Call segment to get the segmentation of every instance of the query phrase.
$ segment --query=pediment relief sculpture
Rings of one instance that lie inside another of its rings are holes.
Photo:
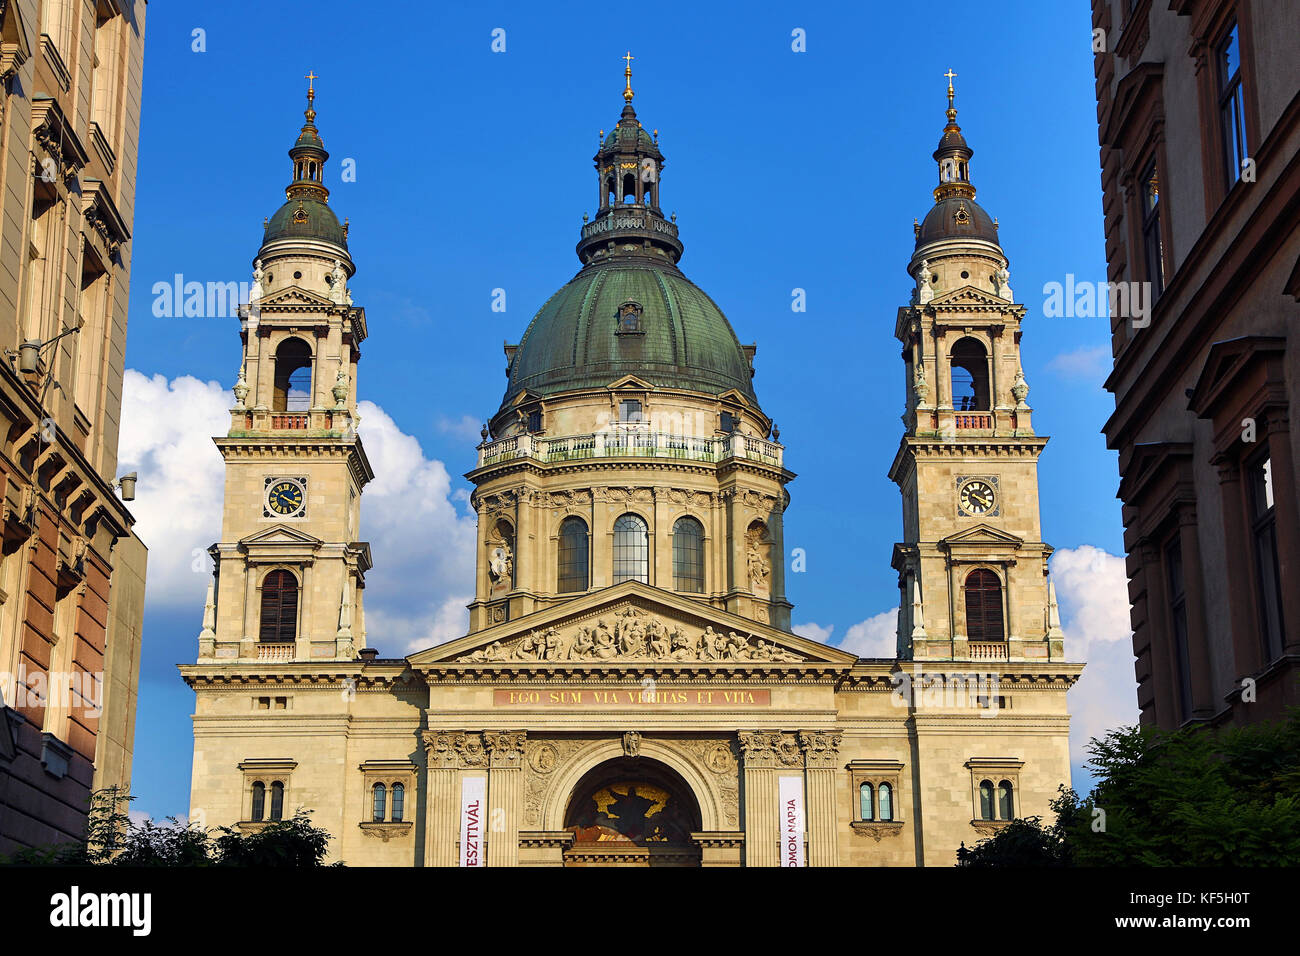
[[[803,662],[805,658],[774,643],[751,634],[723,633],[715,631],[711,625],[699,630],[671,620],[667,621],[640,608],[630,606],[624,609],[603,614],[593,621],[571,626],[555,626],[533,630],[520,638],[507,642],[497,641],[455,659],[457,663],[486,663],[528,661],[616,661],[705,662],[731,663],[744,662]]]

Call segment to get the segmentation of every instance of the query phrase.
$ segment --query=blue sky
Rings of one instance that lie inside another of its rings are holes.
[[[309,69],[317,73],[317,123],[331,156],[326,180],[336,212],[350,219],[354,300],[366,307],[370,331],[358,379],[387,462],[429,477],[433,531],[463,541],[477,424],[497,408],[504,387],[502,341],[517,342],[534,311],[579,268],[573,248],[596,194],[591,163],[599,129],[611,129],[621,109],[623,51],[632,49],[637,113],[667,156],[660,203],[679,217],[686,273],[725,310],[742,342],[757,341],[758,398],[779,424],[795,480],[784,539],[807,552],[807,572],[788,576],[795,621],[836,642],[879,626],[898,601],[889,552],[902,531],[899,493],[885,475],[899,443],[904,381],[894,329],[896,309],[909,299],[912,222],[932,205],[933,151],[944,122],[945,70],[955,69],[959,121],[975,153],[970,169],[982,206],[998,218],[1017,296],[1029,308],[1021,350],[1037,429],[1053,437],[1039,466],[1044,539],[1074,556],[1076,586],[1061,595],[1068,633],[1112,654],[1109,685],[1096,691],[1113,724],[1134,718],[1123,616],[1109,614],[1104,635],[1088,607],[1094,585],[1123,603],[1116,461],[1099,432],[1114,403],[1100,386],[1109,363],[1108,319],[1042,318],[1043,285],[1066,277],[1105,279],[1089,10],[1085,1],[970,3],[959,18],[916,4],[652,5],[634,20],[592,4],[404,4],[410,15],[366,16],[344,2],[240,3],[149,6],[127,365],[130,370],[123,458],[142,467],[138,511],[151,558],[134,782],[138,809],[162,816],[187,810],[193,697],[174,667],[194,659],[206,577],[189,569],[189,554],[215,540],[220,501],[195,490],[191,520],[165,501],[163,461],[219,482],[219,458],[206,435],[182,435],[185,416],[233,385],[240,349],[236,319],[154,317],[150,289],[159,280],[247,281],[263,222],[282,202]],[[398,522],[373,530],[368,492],[362,522],[376,549],[367,597],[371,642],[386,655],[406,653],[414,635],[451,628],[470,571],[447,564],[425,583],[410,568],[419,543],[406,538],[379,549]],[[404,607],[406,582],[446,597],[443,606]],[[167,540],[152,531],[194,526],[194,541]],[[791,312],[793,288],[806,289],[807,312]],[[806,30],[806,53],[791,51],[793,29]],[[506,289],[507,311],[491,311],[494,288]],[[343,159],[355,160],[356,182],[339,180]],[[493,29],[505,29],[506,52],[491,52]]]

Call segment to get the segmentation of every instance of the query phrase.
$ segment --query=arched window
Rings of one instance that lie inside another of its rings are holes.
[[[626,580],[635,580],[648,584],[648,529],[644,520],[635,514],[624,514],[617,519],[614,525],[613,556],[613,584]]]
[[[383,822],[385,819],[386,803],[386,790],[383,783],[375,783],[372,788],[373,802],[372,818],[373,822]]]
[[[266,788],[264,783],[258,781],[253,784],[252,791],[252,803],[251,820],[254,822],[262,822],[265,812],[265,798]]]
[[[986,349],[977,339],[966,337],[957,342],[951,353],[952,407],[957,411],[991,411],[989,391],[989,372]]]
[[[967,633],[968,641],[1004,641],[1002,587],[997,575],[987,569],[976,569],[969,574],[964,585]]]
[[[271,788],[271,798],[270,821],[280,821],[283,817],[284,786],[282,782],[277,781],[272,783]]]
[[[623,202],[626,204],[631,204],[636,202],[636,177],[632,173],[624,174],[623,181]]]
[[[292,573],[286,570],[276,570],[269,573],[263,581],[262,590],[259,640],[263,642],[280,643],[291,643],[295,641],[298,600],[298,584]]]
[[[1013,806],[1013,788],[1010,781],[1004,780],[999,784],[998,791],[998,818],[1002,820],[1010,820],[1014,817]]]
[[[275,379],[272,411],[302,411],[311,407],[311,368],[312,360],[311,349],[305,341],[296,337],[290,337],[281,342],[275,352]]]
[[[394,783],[391,789],[391,818],[392,822],[403,822],[404,808],[404,785],[400,783]]]
[[[566,593],[586,591],[589,585],[589,543],[587,525],[581,518],[571,516],[565,518],[560,524],[557,558],[557,592]]]
[[[704,549],[703,545],[704,531],[699,521],[691,517],[682,517],[675,522],[673,530],[673,560],[674,590],[692,593],[702,593],[704,589]]]
[[[871,784],[867,782],[863,782],[860,786],[859,790],[860,812],[860,818],[864,821],[870,821],[874,819],[873,811],[873,789]]]
[[[979,786],[979,799],[980,819],[985,820],[994,820],[994,788],[992,782],[988,780],[983,780]]]
[[[879,819],[883,822],[887,822],[892,821],[892,788],[890,784],[886,783],[881,783],[879,787]]]

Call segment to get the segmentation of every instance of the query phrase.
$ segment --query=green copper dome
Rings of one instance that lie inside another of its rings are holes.
[[[511,361],[506,401],[525,388],[544,396],[575,389],[604,386],[626,375],[634,375],[658,387],[687,389],[715,395],[733,388],[754,399],[751,364],[725,315],[708,296],[673,267],[649,262],[614,259],[586,267],[542,306],[528,327]],[[635,330],[631,330],[628,315],[636,315]]]
[[[347,243],[344,229],[327,203],[307,198],[291,199],[280,207],[268,221],[263,240],[264,244],[280,238],[311,238],[326,241],[347,249]]]

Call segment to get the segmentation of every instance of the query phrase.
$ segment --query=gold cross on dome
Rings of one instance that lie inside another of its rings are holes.
[[[630,62],[635,58],[630,54],[629,50],[623,58],[627,63],[627,70],[630,71]]]
[[[949,70],[944,75],[948,80],[948,88],[949,108],[953,105],[954,90],[952,80],[957,74],[949,68]]]
[[[309,96],[314,96],[314,79],[319,78],[314,72],[309,70],[309,73],[304,76],[309,80]]]
[[[625,74],[626,82],[624,93],[625,100],[630,104],[634,94],[630,84],[630,80],[632,73],[630,64],[634,58],[629,51],[623,58],[626,62]]]

